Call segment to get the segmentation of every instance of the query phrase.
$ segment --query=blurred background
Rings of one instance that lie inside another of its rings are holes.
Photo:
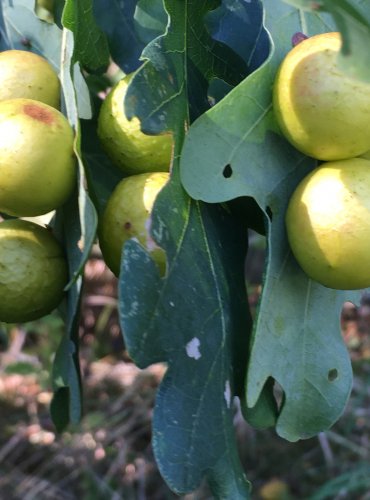
[[[126,352],[118,322],[117,307],[117,280],[105,266],[99,249],[96,245],[86,267],[80,331],[84,394],[84,417],[79,425],[57,435],[49,415],[49,405],[52,397],[50,375],[53,357],[63,332],[63,323],[57,312],[40,320],[23,325],[0,325],[0,499],[52,499],[59,500],[87,499],[162,500],[179,498],[168,489],[157,470],[151,446],[151,420],[157,387],[166,369],[164,365],[154,365],[144,371],[136,368]],[[295,443],[289,443],[278,437],[273,430],[257,431],[246,424],[235,407],[235,423],[241,459],[248,477],[253,483],[253,499],[270,500],[309,499],[314,500],[331,499],[370,500],[370,295],[363,295],[361,305],[344,304],[341,320],[342,333],[351,355],[355,377],[352,394],[343,417],[331,430],[311,439]],[[246,267],[248,294],[253,313],[259,300],[264,258],[264,239],[253,232]],[[212,498],[205,484],[197,492],[181,497],[185,500],[204,500]]]

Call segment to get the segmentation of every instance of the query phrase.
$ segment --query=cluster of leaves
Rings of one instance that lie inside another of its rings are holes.
[[[67,329],[55,359],[53,378],[55,391],[51,412],[58,429],[79,420],[81,413],[81,384],[79,372],[77,326],[82,283],[81,274],[95,236],[98,216],[121,175],[99,148],[96,137],[96,119],[100,102],[90,93],[83,76],[102,71],[111,57],[126,73],[136,70],[124,105],[127,116],[140,116],[143,131],[153,135],[169,129],[175,136],[171,181],[157,199],[152,219],[152,236],[166,251],[168,261],[166,277],[160,278],[157,268],[139,244],[131,240],[124,247],[120,287],[120,318],[129,352],[140,368],[159,361],[168,363],[167,372],[158,392],[153,424],[153,444],[160,471],[174,492],[183,493],[195,489],[206,476],[215,498],[249,498],[249,484],[240,465],[233,428],[234,396],[239,396],[243,414],[249,423],[260,427],[275,426],[281,436],[292,441],[311,436],[331,426],[343,412],[351,387],[351,366],[339,332],[339,311],[344,300],[356,300],[356,295],[327,289],[305,277],[290,253],[285,234],[284,215],[291,192],[315,163],[289,146],[276,129],[271,102],[271,89],[277,66],[291,46],[291,37],[299,31],[308,35],[340,29],[344,35],[343,66],[355,76],[370,80],[367,45],[370,40],[369,0],[263,0],[185,0],[55,0],[54,23],[43,22],[34,14],[35,0],[1,0],[1,48],[23,48],[43,54],[60,72],[65,102],[65,111],[76,132],[75,150],[79,161],[79,186],[72,200],[56,214],[55,226],[66,247],[71,275],[65,313]],[[256,320],[252,324],[244,281],[244,261],[248,248],[248,228],[256,228],[266,235],[268,251],[262,295]],[[277,402],[274,393],[276,383],[282,387],[283,399]]]

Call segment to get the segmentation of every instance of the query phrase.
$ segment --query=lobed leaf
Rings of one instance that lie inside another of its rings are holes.
[[[276,69],[284,55],[291,48],[291,37],[298,31],[309,35],[334,29],[330,18],[321,14],[311,15],[300,10],[271,0],[266,0],[264,4],[266,11],[266,25],[270,32],[273,45],[268,61],[234,89],[221,101],[192,125],[186,139],[182,154],[181,173],[184,186],[192,197],[209,202],[220,202],[243,196],[253,197],[265,214],[268,248],[264,283],[258,317],[255,323],[248,370],[244,412],[247,418],[255,422],[254,410],[263,412],[263,423],[268,424],[276,419],[276,407],[271,403],[273,396],[273,378],[284,390],[276,425],[280,435],[292,441],[311,436],[331,426],[343,411],[351,388],[352,377],[349,358],[340,334],[339,323],[340,308],[345,299],[356,300],[357,294],[330,290],[309,280],[299,267],[290,253],[285,231],[284,217],[289,198],[298,183],[315,165],[315,161],[300,154],[281,137],[274,120],[271,99],[271,91]]]
[[[232,85],[238,84],[247,73],[247,67],[243,59],[227,46],[212,39],[204,23],[203,17],[219,4],[219,0],[208,0],[200,6],[193,0],[188,0],[180,4],[173,2],[165,2],[166,11],[172,20],[168,25],[166,33],[152,41],[145,49],[142,56],[146,62],[143,67],[134,77],[126,95],[125,104],[125,111],[128,117],[139,116],[144,133],[155,134],[168,130],[176,130],[182,127],[181,120],[192,121],[210,107],[207,95],[209,82],[214,78],[218,78]],[[189,105],[185,113],[183,109],[187,101]]]
[[[140,367],[159,361],[166,361],[169,369],[159,390],[154,413],[153,430],[153,443],[156,459],[163,476],[174,491],[184,493],[196,488],[203,477],[207,477],[215,498],[249,499],[249,488],[238,457],[233,427],[233,396],[242,392],[246,366],[250,320],[243,273],[247,241],[246,225],[228,208],[196,202],[184,192],[179,179],[179,156],[188,123],[209,107],[208,94],[209,83],[216,78],[235,86],[249,71],[244,59],[225,44],[213,39],[206,27],[204,16],[220,5],[219,1],[209,0],[205,2],[166,0],[164,4],[169,17],[167,31],[148,45],[143,53],[144,65],[135,75],[129,88],[124,108],[128,116],[140,116],[143,131],[150,133],[173,131],[175,142],[171,180],[158,197],[152,215],[152,237],[167,253],[167,273],[162,279],[155,265],[137,242],[129,241],[124,247],[119,289],[120,297],[120,320],[130,354]],[[246,12],[250,6],[244,3]]]
[[[247,307],[244,280],[242,271],[247,242],[246,228],[233,216],[218,205],[210,206],[193,202],[184,192],[175,179],[160,194],[157,200],[157,213],[152,235],[167,251],[168,269],[164,279],[160,278],[156,267],[138,243],[131,241],[125,245],[119,288],[121,322],[130,354],[141,368],[157,361],[167,361],[168,369],[157,395],[153,425],[153,445],[157,462],[163,476],[171,488],[179,494],[196,489],[204,476],[208,477],[215,498],[227,498],[244,499],[249,497],[247,483],[238,457],[233,426],[233,396],[239,389],[245,373],[247,344],[250,319]]]

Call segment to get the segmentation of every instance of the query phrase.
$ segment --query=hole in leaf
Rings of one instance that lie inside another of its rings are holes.
[[[213,78],[209,83],[207,95],[208,95],[208,101],[211,107],[213,106],[229,93],[233,87],[221,79],[217,78]]]
[[[226,178],[230,178],[232,176],[233,172],[232,168],[230,164],[227,164],[224,169],[223,172],[223,176]]]
[[[270,207],[267,207],[266,209],[266,213],[270,220],[271,222],[273,218],[273,214],[272,211]]]
[[[338,376],[338,370],[334,368],[335,369],[330,369],[328,372],[328,379],[330,382],[336,380]]]
[[[30,39],[26,37],[22,37],[24,38],[21,38],[20,42],[23,46],[27,48],[31,48],[32,47],[32,43]]]
[[[347,328],[348,323],[353,322],[355,322],[359,320],[359,315],[360,311],[359,311],[357,306],[351,302],[347,301],[343,304],[341,312],[341,322],[343,326],[343,330]],[[363,303],[361,298],[361,305],[363,305]]]
[[[253,230],[249,229],[248,232],[248,239],[249,243],[247,255],[245,261],[245,274],[249,287],[251,287],[249,294],[249,300],[253,316],[256,315],[257,304],[259,300],[259,290],[260,286],[263,281],[263,275],[265,266],[266,252],[266,238]]]

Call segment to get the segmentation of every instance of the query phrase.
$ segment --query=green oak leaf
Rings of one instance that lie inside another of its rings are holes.
[[[74,149],[78,165],[78,185],[74,194],[68,202],[57,212],[55,224],[57,230],[64,243],[68,260],[71,280],[68,286],[68,292],[66,308],[64,312],[66,323],[66,331],[56,354],[53,369],[53,381],[54,395],[51,406],[51,414],[58,430],[63,430],[70,422],[74,423],[78,422],[81,416],[82,409],[80,375],[78,354],[79,346],[78,328],[82,285],[82,273],[95,239],[97,223],[97,215],[93,204],[85,188],[85,171],[81,155],[81,139],[77,93],[84,89],[79,86],[79,75],[77,63],[73,62],[73,50],[74,46],[73,33],[65,28],[63,32],[61,78],[67,116],[75,131],[75,140]]]
[[[349,357],[340,334],[339,315],[341,304],[346,300],[356,300],[358,293],[333,291],[311,281],[298,266],[289,249],[285,231],[284,217],[289,198],[298,183],[315,165],[315,161],[302,155],[288,144],[279,133],[274,119],[271,100],[272,85],[278,65],[291,46],[291,38],[298,31],[308,35],[333,30],[334,24],[330,17],[317,13],[313,15],[274,0],[266,0],[264,4],[266,11],[266,25],[270,32],[273,45],[269,60],[233,90],[221,101],[192,125],[186,139],[182,153],[181,174],[184,186],[192,197],[208,202],[220,202],[243,196],[253,197],[264,212],[268,230],[267,241],[268,248],[264,283],[258,316],[255,322],[251,347],[243,412],[252,423],[256,420],[253,408],[259,413],[263,408],[263,419],[266,423],[274,421],[275,407],[271,403],[273,388],[271,379],[276,380],[283,390],[276,425],[278,434],[292,441],[312,436],[329,427],[338,419],[344,408],[351,390],[352,376]]]
[[[135,75],[128,90],[125,100],[125,111],[128,117],[140,116],[142,129],[145,133],[154,134],[169,130],[179,130],[179,120],[184,119],[191,121],[210,107],[207,96],[209,82],[214,78],[218,78],[232,85],[236,85],[246,76],[248,69],[243,59],[223,43],[213,40],[205,27],[204,16],[219,5],[219,0],[207,0],[200,5],[194,0],[188,0],[181,3],[166,1],[165,6],[171,20],[164,35],[156,38],[144,49],[142,57],[145,62],[143,67]],[[189,109],[182,111],[188,98]]]
[[[243,392],[251,320],[247,302],[243,271],[248,238],[245,223],[234,214],[232,208],[196,202],[185,193],[179,180],[179,158],[186,128],[191,121],[210,107],[207,94],[210,81],[216,77],[235,86],[249,72],[244,60],[223,43],[213,40],[206,28],[204,16],[221,4],[216,0],[208,0],[200,4],[194,0],[166,0],[164,4],[169,18],[166,32],[148,45],[143,54],[144,64],[134,77],[128,91],[124,107],[128,116],[139,116],[144,132],[155,134],[165,130],[173,131],[175,141],[171,180],[158,197],[151,217],[151,235],[167,253],[167,271],[164,278],[160,278],[157,268],[137,242],[129,241],[124,247],[119,287],[121,325],[130,354],[139,367],[159,361],[167,362],[168,370],[158,392],[153,420],[153,447],[161,473],[171,488],[179,494],[193,491],[206,476],[215,498],[242,500],[249,498],[249,486],[238,457],[233,425],[233,396]],[[256,20],[262,25],[262,11]]]
[[[157,242],[166,249],[168,266],[165,278],[161,280],[157,267],[137,242],[131,240],[125,245],[119,286],[120,316],[128,351],[138,366],[143,367],[158,361],[167,362],[168,370],[157,394],[153,424],[153,448],[161,473],[170,487],[180,495],[198,488],[203,477],[207,477],[215,498],[249,499],[249,487],[239,460],[233,426],[233,396],[241,391],[245,372],[250,320],[247,304],[243,272],[244,259],[247,248],[247,234],[245,225],[221,206],[197,203],[189,198],[175,177],[158,196],[152,234]]]

